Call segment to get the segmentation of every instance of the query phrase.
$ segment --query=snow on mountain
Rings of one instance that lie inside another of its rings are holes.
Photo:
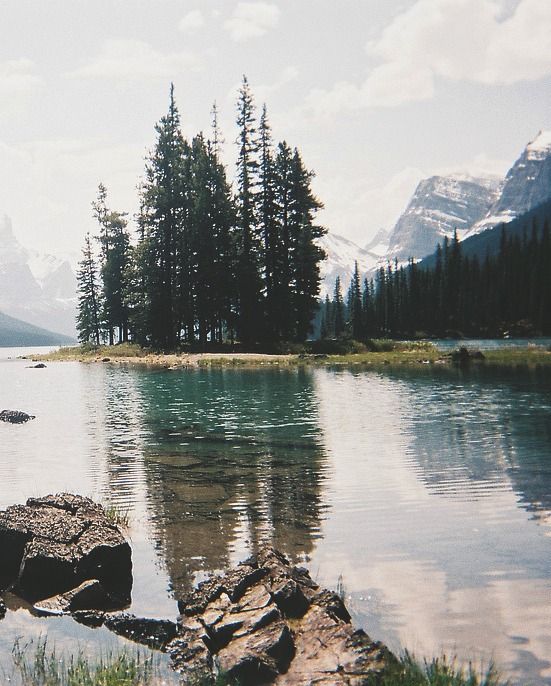
[[[321,264],[321,274],[322,278],[321,291],[321,298],[327,294],[332,295],[334,289],[336,277],[340,276],[343,292],[346,292],[353,274],[355,262],[358,262],[359,271],[362,276],[369,272],[377,265],[380,255],[374,251],[362,248],[350,240],[332,232],[329,232],[319,240],[320,246],[325,250],[327,257]],[[377,240],[377,246],[381,243],[382,239],[380,235]]]
[[[467,232],[469,228],[487,214],[498,198],[502,182],[498,177],[491,176],[475,177],[464,174],[453,174],[446,176],[434,176],[421,181],[404,213],[399,218],[391,233],[386,259],[404,261],[411,257],[418,259],[432,253],[445,236],[452,237],[456,229],[460,238]]]
[[[368,252],[377,255],[380,257],[384,257],[388,251],[391,232],[381,227],[371,241],[369,241],[363,248]]]
[[[528,144],[519,158],[507,173],[500,196],[496,200],[485,216],[475,223],[464,237],[468,237],[507,222],[531,210],[551,198],[551,131],[540,131],[536,138]]]
[[[16,239],[10,218],[3,214],[0,218],[0,312],[37,326],[75,337],[76,295],[76,277],[68,261],[51,255],[41,255],[35,251],[24,248]]]

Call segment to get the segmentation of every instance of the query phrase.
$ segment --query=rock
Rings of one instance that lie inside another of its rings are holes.
[[[452,362],[456,364],[461,366],[465,366],[469,364],[473,361],[483,361],[485,358],[484,354],[478,350],[470,350],[462,345],[457,351],[453,351],[450,355]]]
[[[35,369],[42,369],[46,368],[46,364],[42,363],[37,363],[33,365],[30,365],[26,368]]]
[[[106,611],[120,609],[120,601],[107,593],[100,581],[94,579],[83,582],[80,586],[65,593],[35,603],[34,609],[38,614],[45,615],[59,615],[78,612],[103,610]]]
[[[36,418],[34,416],[21,411],[15,410],[2,410],[0,413],[0,421],[17,424],[25,423]]]
[[[171,641],[176,638],[178,632],[176,623],[166,620],[162,620],[143,618],[138,618],[133,615],[124,613],[124,614],[108,616],[104,621],[104,626],[119,635],[152,648],[164,650]]]
[[[193,675],[212,675],[217,672],[223,672],[244,686],[256,684],[345,684],[357,686],[372,678],[377,680],[385,666],[395,661],[394,657],[382,644],[373,641],[362,631],[355,630],[350,621],[350,616],[341,598],[335,593],[319,587],[311,578],[306,569],[292,566],[281,553],[271,548],[267,548],[224,575],[214,577],[200,584],[197,589],[179,602],[178,635],[165,647],[174,669],[182,674],[185,682],[192,683]]]
[[[6,606],[2,599],[0,599],[0,619],[4,618],[4,617],[6,613]]]
[[[34,602],[58,596],[81,586],[83,582],[95,580],[117,608],[121,609],[129,603],[132,584],[131,549],[120,530],[108,520],[104,508],[87,498],[69,494],[60,494],[37,498],[30,498],[25,506],[17,505],[0,512],[0,548],[2,559],[0,570],[0,589],[9,588],[25,599]],[[79,609],[103,609],[105,599],[96,584],[80,590],[80,599],[102,596],[101,608],[89,607]]]

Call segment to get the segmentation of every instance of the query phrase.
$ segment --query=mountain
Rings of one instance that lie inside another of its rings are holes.
[[[45,329],[49,331],[53,330],[74,338],[76,334],[75,328],[76,306],[76,278],[68,260],[48,255],[43,255],[23,247],[15,237],[10,218],[3,214],[0,218],[0,310],[8,315]]]
[[[324,299],[326,294],[332,296],[334,289],[336,277],[340,276],[343,294],[347,291],[354,269],[355,262],[358,262],[359,271],[362,276],[371,271],[376,266],[387,246],[384,244],[385,232],[379,232],[376,237],[376,243],[373,243],[372,249],[362,248],[352,241],[332,232],[329,232],[319,240],[320,246],[325,250],[327,257],[321,264],[321,274],[322,278],[321,295]]]
[[[38,346],[59,345],[65,345],[74,343],[74,339],[70,337],[59,334],[34,326],[28,323],[4,314],[0,312],[0,347]]]
[[[480,233],[500,224],[505,223],[530,211],[551,198],[551,131],[540,131],[534,140],[529,143],[507,174],[500,194],[485,216],[475,223],[464,237],[468,237]]]
[[[419,259],[433,252],[437,244],[441,242],[445,236],[452,237],[456,228],[461,239],[471,226],[486,216],[499,197],[502,181],[495,176],[475,177],[459,174],[444,176],[434,176],[421,181],[405,211],[398,220],[391,233],[386,259],[404,261],[411,257]]]

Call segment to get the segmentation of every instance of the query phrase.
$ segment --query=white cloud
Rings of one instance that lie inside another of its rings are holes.
[[[35,65],[31,60],[25,59],[20,59],[16,60],[8,60],[0,63],[0,103],[5,106],[7,102],[12,98],[31,93],[43,83],[41,78],[35,72]]]
[[[231,17],[226,21],[224,25],[233,40],[239,42],[264,35],[268,30],[276,27],[279,21],[279,8],[274,4],[263,2],[239,2],[235,8]]]
[[[192,10],[185,15],[180,21],[179,26],[180,31],[185,32],[193,32],[202,28],[205,24],[205,19],[203,13],[199,10]]]
[[[392,21],[377,39],[370,41],[367,47],[368,56],[376,63],[362,84],[339,82],[330,90],[314,90],[307,96],[306,109],[324,115],[331,115],[342,110],[366,107],[394,107],[409,102],[429,99],[434,97],[437,79],[474,82],[490,85],[507,85],[522,81],[533,81],[551,74],[551,3],[547,0],[521,0],[513,13],[503,19],[504,0],[418,0],[415,4]]]
[[[201,61],[196,55],[190,52],[164,53],[157,50],[147,43],[141,41],[129,39],[111,39],[104,43],[100,52],[94,61],[70,73],[70,76],[80,78],[102,78],[123,79],[127,80],[158,77],[171,78],[180,73],[190,70],[198,70],[201,66]]]

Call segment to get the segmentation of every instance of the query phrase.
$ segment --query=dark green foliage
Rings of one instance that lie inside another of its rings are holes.
[[[77,327],[79,342],[84,343],[93,343],[98,346],[100,342],[100,291],[98,283],[98,271],[93,252],[90,234],[85,236],[85,245],[82,252],[82,259],[79,263],[77,273],[77,281],[79,294],[78,301]]]
[[[468,242],[460,243],[456,234],[451,241],[446,238],[433,257],[417,264],[410,260],[407,265],[390,264],[377,270],[374,282],[363,282],[361,327],[358,327],[358,274],[354,274],[348,294],[347,313],[350,336],[363,342],[368,338],[381,338],[534,336],[551,334],[551,204],[547,204],[539,211],[494,231],[494,246],[485,239],[489,252],[482,260],[470,250]],[[325,332],[329,338],[343,333],[327,326],[329,312],[339,323],[341,306],[336,294],[333,301],[324,304]]]
[[[237,343],[242,349],[271,348],[307,339],[317,310],[320,280],[319,263],[325,255],[316,242],[326,231],[315,224],[315,214],[322,206],[311,190],[312,173],[306,169],[298,151],[281,142],[275,154],[266,110],[264,106],[258,130],[252,93],[245,77],[238,98],[238,150],[236,193],[234,197],[218,152],[221,142],[216,105],[212,111],[212,141],[199,134],[189,143],[182,134],[179,114],[171,87],[168,113],[156,124],[156,144],[146,160],[145,177],[140,187],[140,211],[137,218],[138,244],[130,245],[125,215],[107,209],[105,188],[101,185],[93,213],[100,224],[100,288],[95,287],[97,327],[94,323],[90,285],[99,274],[94,261],[88,259],[81,281],[83,340],[133,341],[159,349],[202,349]]]
[[[430,660],[417,661],[413,655],[406,652],[397,662],[388,668],[377,680],[378,686],[507,686],[507,682],[501,679],[493,664],[484,669],[477,670],[471,663],[466,667],[462,667],[455,658],[450,659],[444,656]]]

